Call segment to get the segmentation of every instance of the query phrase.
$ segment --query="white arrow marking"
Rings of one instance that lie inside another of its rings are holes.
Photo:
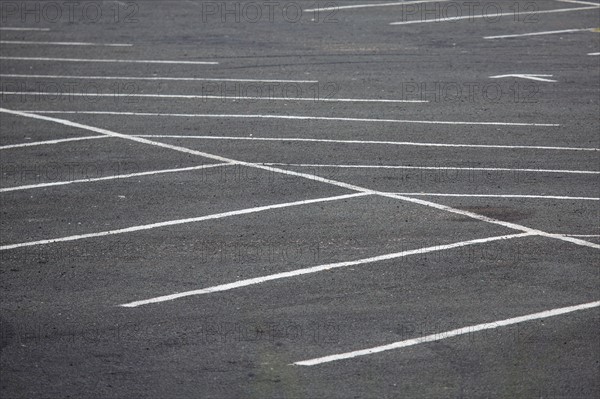
[[[512,77],[532,80],[546,82],[557,82],[556,80],[548,79],[546,78],[551,77],[553,77],[553,75],[543,74],[509,74],[505,75],[489,76],[493,79],[504,78]]]

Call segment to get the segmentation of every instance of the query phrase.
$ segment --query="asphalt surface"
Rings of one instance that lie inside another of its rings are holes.
[[[597,1],[480,1],[472,8],[462,2],[402,4],[356,1],[318,2],[316,6],[335,8],[314,13],[315,2],[211,2],[189,1],[81,2],[72,9],[58,2],[1,2],[0,237],[0,397],[8,398],[600,398],[599,268],[600,230],[600,56],[600,7]],[[435,335],[409,346],[311,365],[294,363]],[[493,39],[483,37],[572,30],[588,30]],[[136,303],[177,293],[190,294],[153,303]],[[561,314],[536,314],[581,305]],[[462,328],[467,329],[456,337],[444,333]],[[286,272],[276,279],[249,281]],[[460,15],[474,18],[432,21]],[[308,269],[333,263],[336,268]],[[124,60],[168,61],[131,63]]]

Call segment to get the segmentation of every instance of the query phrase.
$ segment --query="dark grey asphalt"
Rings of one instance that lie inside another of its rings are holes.
[[[374,262],[134,308],[118,307],[124,303],[315,266],[513,233],[520,231],[406,201],[371,195],[58,243],[0,250],[0,398],[600,398],[600,312],[595,308],[375,354],[308,367],[290,363],[368,348],[451,330],[599,300],[600,250],[551,238],[532,236]],[[600,27],[600,9],[555,13],[541,11],[587,6],[575,1],[477,1],[474,16],[501,7],[505,17],[392,26],[388,23],[424,18],[425,8],[467,12],[467,3],[457,2],[337,10],[318,14],[307,12],[295,23],[294,8],[313,9],[315,2],[276,2],[272,19],[264,2],[187,1],[81,2],[75,9],[77,21],[69,22],[68,9],[56,2],[1,2],[0,27],[50,28],[46,31],[0,30],[2,41],[129,43],[134,47],[96,47],[0,44],[1,57],[217,61],[219,65],[151,64],[0,60],[0,74],[296,80],[319,81],[272,85],[272,96],[420,100],[428,103],[362,103],[309,101],[235,100],[235,95],[257,96],[257,83],[227,82],[226,99],[116,97],[112,94],[222,95],[223,82],[122,80],[91,78],[0,77],[1,91],[40,91],[67,94],[62,96],[0,96],[1,108],[26,111],[59,111],[49,116],[130,135],[208,136],[586,148],[600,148],[600,57],[587,55],[600,51],[600,34],[592,31],[485,41],[484,36]],[[0,246],[107,231],[257,207],[355,193],[339,186],[245,166],[230,166],[82,183],[77,180],[221,163],[208,158],[117,138],[102,138],[0,150],[0,189],[65,181],[73,184],[0,192]],[[282,169],[311,174],[383,192],[411,193],[562,196],[572,199],[413,196],[550,233],[591,236],[582,239],[600,245],[600,204],[600,161],[597,150],[441,147],[333,142],[219,140],[187,137],[151,139],[244,162],[281,164]],[[98,135],[91,131],[0,112],[0,146]],[[267,115],[461,122],[552,124],[559,126],[469,125],[186,116],[92,115],[92,111],[175,114]],[[550,74],[556,83],[490,76],[516,73]],[[337,168],[330,165],[353,165],[467,168],[463,170],[427,169]],[[24,6],[41,12],[39,23],[31,13],[23,23],[18,14]],[[49,4],[59,5],[63,17],[51,23]],[[329,6],[381,3],[358,0],[329,2]],[[264,11],[260,22],[251,23],[253,5]],[[109,97],[73,97],[71,92],[100,93]],[[223,7],[240,10],[221,21]],[[531,13],[514,15],[516,6]]]

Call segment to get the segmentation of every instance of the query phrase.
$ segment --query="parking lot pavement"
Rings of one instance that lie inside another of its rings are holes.
[[[599,32],[600,3],[594,0],[444,2],[438,1],[228,2],[163,0],[112,2],[2,2],[0,20],[0,121],[1,396],[8,398],[492,398],[596,398],[600,394],[599,297]]]

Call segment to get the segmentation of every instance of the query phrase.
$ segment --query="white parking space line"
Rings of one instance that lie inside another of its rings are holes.
[[[393,253],[351,261],[340,262],[321,265],[254,278],[236,281],[231,283],[214,286],[201,289],[188,291],[122,304],[119,306],[132,308],[150,304],[165,302],[187,297],[226,291],[248,286],[260,284],[270,281],[289,278],[347,267],[373,263],[414,255],[453,249],[471,245],[480,244],[503,240],[531,236],[534,234],[528,233],[505,235],[465,241],[444,245],[440,245]]]
[[[201,136],[179,135],[134,135],[135,137],[156,138],[196,139],[207,140],[231,140],[254,141],[275,141],[304,142],[333,143],[357,145],[389,145],[408,146],[431,147],[468,148],[507,149],[547,150],[566,151],[600,151],[600,148],[568,147],[536,146],[502,145],[457,144],[437,143],[407,142],[383,141],[361,140],[345,140],[323,139],[299,138],[277,138],[255,137],[219,136]]]
[[[599,238],[600,236],[600,235],[596,234],[592,235],[588,235],[572,234],[561,234],[564,236],[572,237],[589,238]]]
[[[485,36],[484,39],[493,39],[512,38],[521,37],[536,36],[547,35],[567,33],[573,33],[587,31],[593,31],[595,28],[585,28],[581,29],[572,29],[560,30],[540,32],[536,32],[520,34],[499,35],[497,36]]]
[[[351,194],[313,199],[249,208],[197,217],[166,221],[112,230],[98,232],[57,238],[4,245],[0,246],[0,251],[4,251],[18,248],[72,241],[136,232],[171,226],[173,226],[225,218],[227,217],[243,215],[276,209],[280,209],[313,204],[336,201],[358,197],[369,195],[369,193],[361,192]]]
[[[552,79],[548,79],[549,77],[553,77],[553,75],[547,74],[506,74],[504,75],[489,76],[491,79],[512,78],[517,78],[537,81],[555,83],[558,81]]]
[[[76,141],[91,140],[107,138],[108,136],[103,135],[99,136],[90,136],[70,138],[51,140],[36,142],[24,143],[8,145],[0,146],[0,150],[14,149],[17,148],[29,147],[45,145],[50,145]]]
[[[46,31],[50,31],[50,29],[48,28],[38,28],[18,27],[0,27],[0,31]]]
[[[337,6],[327,7],[308,9],[304,10],[305,13],[311,13],[327,11],[335,11],[353,9],[372,8],[379,7],[402,6],[417,4],[426,3],[433,3],[446,2],[450,0],[419,0],[417,1],[409,1],[391,2],[385,3],[365,4],[361,4],[342,6]]]
[[[583,197],[561,196],[535,195],[523,195],[515,194],[517,195],[505,194],[461,194],[439,193],[393,193],[402,196],[425,196],[444,197],[489,198],[498,198],[521,199],[537,199],[560,200],[569,200],[592,201],[600,201],[600,198],[594,197]],[[565,235],[574,237],[574,235]]]
[[[443,167],[421,166],[384,165],[352,165],[348,164],[344,165],[338,164],[304,164],[282,163],[260,163],[262,164],[272,166],[297,167],[322,168],[334,168],[357,169],[386,169],[431,170],[452,170],[475,171],[497,171],[520,172],[545,173],[581,174],[590,174],[595,175],[600,174],[600,171],[574,170],[535,169],[503,168],[464,167]]]
[[[170,64],[193,65],[218,65],[218,62],[208,61],[190,61],[168,60],[150,60],[104,59],[90,59],[68,58],[33,57],[14,57],[0,56],[0,60],[25,61],[38,61],[61,62],[72,62],[95,63],[130,63],[153,64]]]
[[[25,112],[0,108],[0,112],[9,114],[22,116],[28,118],[47,121],[98,133],[159,147],[228,163],[233,163],[244,166],[292,176],[301,177],[313,181],[327,184],[366,194],[396,199],[411,203],[417,204],[481,221],[505,227],[510,229],[568,242],[581,246],[600,249],[600,245],[573,237],[565,237],[520,225],[515,223],[507,222],[471,212],[411,197],[406,197],[373,190],[352,184],[325,178],[312,174],[297,172],[244,161],[237,160],[184,147],[159,142],[115,132],[110,130],[95,127],[57,118]],[[30,243],[12,244],[19,246],[40,245],[40,242]],[[51,240],[47,242],[55,242]]]
[[[513,12],[489,14],[473,15],[468,15],[452,17],[416,20],[392,22],[390,25],[404,25],[426,23],[434,23],[473,19],[485,18],[490,20],[504,16],[508,17],[512,17],[520,15],[534,15],[555,13],[559,13],[580,11],[593,10],[599,8],[600,6],[590,6],[588,7],[579,7],[564,9],[544,10]]]
[[[565,3],[580,4],[589,5],[600,6],[600,3],[596,2],[585,1],[579,0],[555,0],[562,3]]]
[[[200,170],[224,166],[233,165],[229,163],[222,163],[218,164],[209,164],[189,167],[169,169],[141,172],[126,174],[100,177],[98,178],[91,178],[71,180],[36,184],[3,188],[0,189],[0,193],[26,190],[59,186],[74,184],[96,182],[112,180],[127,179],[135,177],[148,176],[171,173],[177,173]],[[109,136],[101,136],[107,138]]]
[[[198,118],[237,119],[271,119],[294,120],[312,120],[325,121],[348,122],[375,123],[395,123],[445,125],[492,126],[539,127],[560,127],[560,124],[538,123],[502,122],[480,122],[458,121],[437,121],[415,120],[384,119],[338,117],[299,116],[289,115],[278,115],[260,114],[256,115],[248,114],[193,114],[171,113],[131,112],[93,111],[58,111],[32,110],[27,112],[38,114],[69,114],[92,115],[140,116]]]
[[[248,79],[226,78],[210,78],[188,77],[160,77],[154,76],[150,77],[136,76],[91,76],[69,75],[45,75],[11,74],[0,74],[0,77],[21,78],[63,79],[101,80],[129,80],[152,81],[188,81],[211,82],[248,82],[271,83],[319,83],[319,80],[293,80],[271,79]]]
[[[77,42],[59,42],[37,41],[26,41],[4,40],[0,40],[0,45],[33,45],[64,46],[89,46],[112,47],[132,47],[133,44],[104,43]]]
[[[335,102],[351,102],[374,103],[426,103],[429,101],[417,100],[374,99],[366,99],[354,98],[350,99],[338,98],[317,98],[295,97],[278,97],[266,96],[262,97],[244,96],[237,95],[229,97],[222,95],[190,95],[168,94],[150,94],[116,93],[89,93],[67,92],[59,92],[55,93],[49,92],[23,92],[1,91],[0,95],[21,96],[50,96],[95,98],[99,97],[110,98],[145,98],[168,99],[180,99],[223,100],[240,101],[244,100],[261,101],[288,101]]]
[[[434,342],[450,338],[503,327],[516,324],[553,317],[579,311],[600,307],[600,301],[597,301],[583,304],[544,311],[523,316],[464,327],[457,329],[433,334],[416,338],[400,341],[385,345],[366,349],[343,353],[312,359],[295,362],[294,365],[305,366],[312,366],[341,360],[354,358],[407,347],[425,343]]]
[[[589,56],[599,56],[600,54],[600,52],[595,52],[597,53],[588,53]]]

